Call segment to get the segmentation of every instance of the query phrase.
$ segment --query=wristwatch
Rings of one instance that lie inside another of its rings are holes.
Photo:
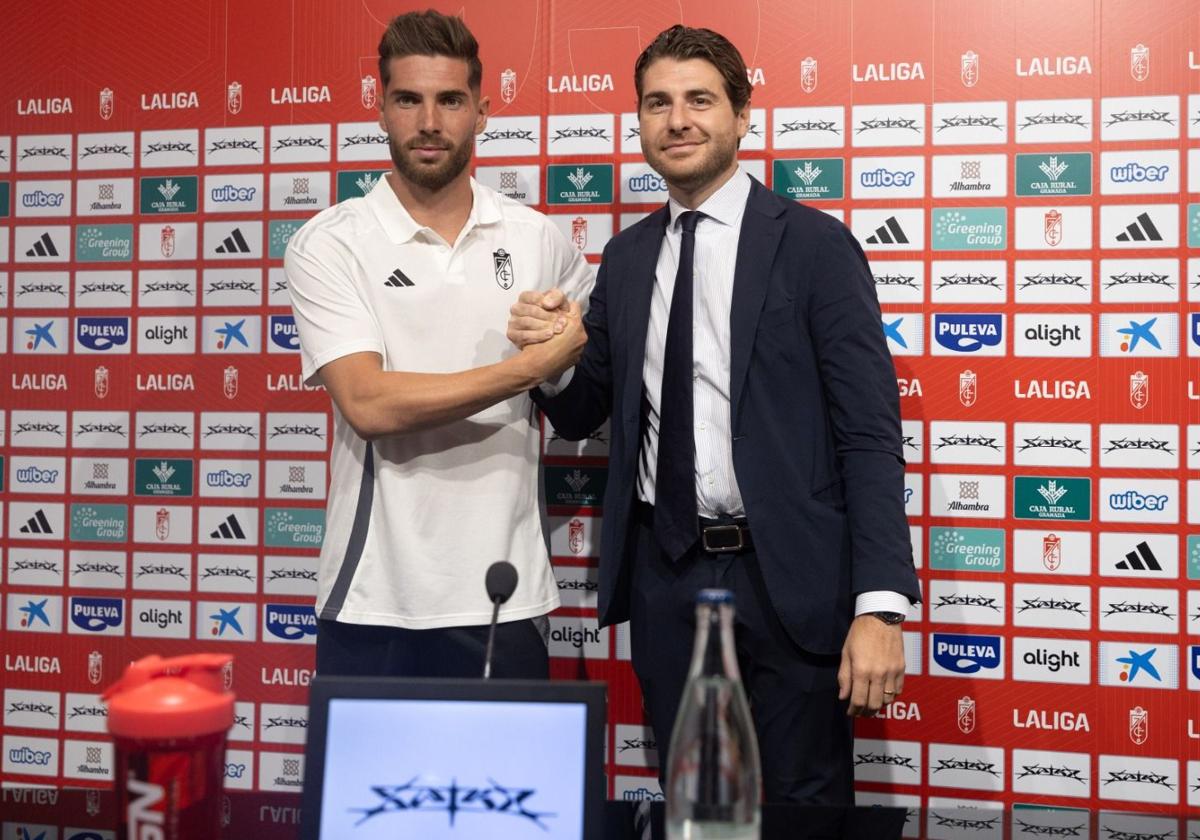
[[[891,625],[896,625],[901,623],[906,618],[905,614],[896,612],[886,611],[876,611],[869,614],[874,616],[886,624]]]

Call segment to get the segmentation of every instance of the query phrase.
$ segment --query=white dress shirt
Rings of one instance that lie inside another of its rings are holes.
[[[730,321],[736,260],[742,221],[752,182],[740,169],[696,209],[702,214],[696,229],[693,272],[693,352],[695,475],[698,514],[702,517],[744,516],[744,508],[733,465],[730,397],[731,330]],[[638,497],[654,505],[664,353],[667,329],[681,243],[679,216],[688,209],[672,198],[668,201],[669,221],[658,257],[647,332],[643,380],[648,419],[641,442],[638,472]],[[894,592],[872,591],[857,595],[855,615],[883,610],[907,615],[910,605],[906,596]]]

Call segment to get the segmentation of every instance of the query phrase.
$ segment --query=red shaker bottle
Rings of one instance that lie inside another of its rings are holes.
[[[155,654],[131,663],[120,680],[102,695],[108,706],[108,727],[116,746],[116,784],[121,815],[120,840],[213,840],[220,835],[220,800],[222,792],[226,735],[234,720],[234,695],[223,687],[223,670],[233,659],[226,654],[198,654],[165,659]]]

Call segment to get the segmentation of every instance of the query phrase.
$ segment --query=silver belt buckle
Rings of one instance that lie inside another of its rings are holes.
[[[744,547],[744,537],[741,526],[736,524],[709,526],[702,529],[702,546],[706,552],[712,553],[733,552],[740,552]],[[709,542],[709,534],[731,532],[737,533],[737,540],[735,545],[711,546]]]

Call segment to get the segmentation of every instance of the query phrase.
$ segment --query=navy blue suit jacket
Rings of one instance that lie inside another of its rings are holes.
[[[873,280],[865,256],[846,226],[825,214],[777,196],[755,180],[749,196],[739,238],[731,313],[731,419],[733,464],[761,569],[774,607],[790,636],[803,648],[817,654],[839,654],[851,619],[856,593],[888,589],[919,601],[904,504],[902,440],[895,369],[885,343]],[[643,370],[651,297],[668,211],[665,206],[613,238],[606,247],[585,321],[589,340],[568,386],[556,397],[534,396],[560,436],[582,440],[611,415],[611,448],[601,536],[599,611],[601,625],[625,621],[629,614],[630,550],[642,423]]]

